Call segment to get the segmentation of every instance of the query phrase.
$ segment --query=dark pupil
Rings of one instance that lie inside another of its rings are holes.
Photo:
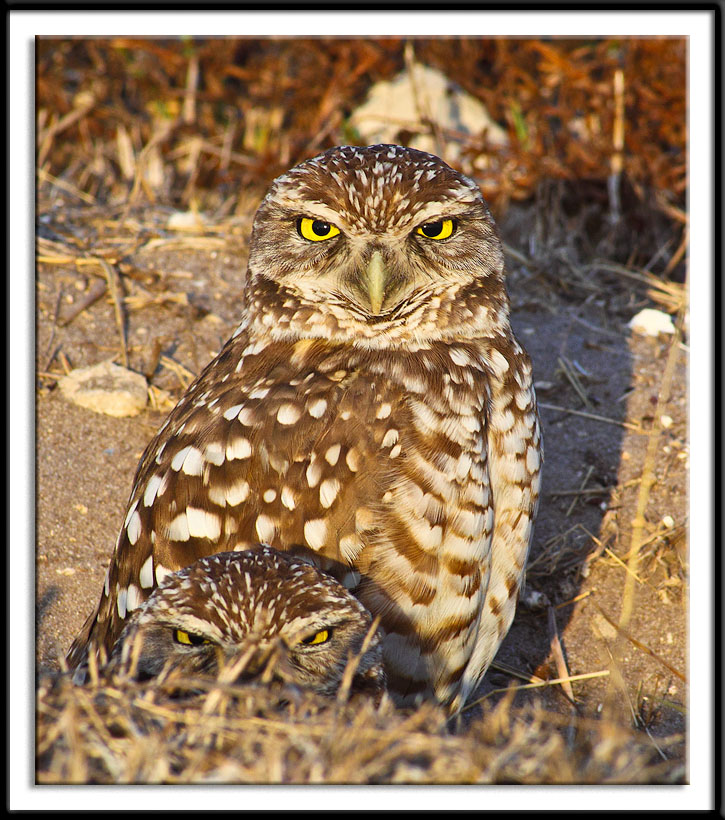
[[[435,222],[426,224],[421,227],[422,233],[428,237],[434,237],[441,233],[443,226],[443,222],[439,220]]]
[[[203,636],[191,633],[187,633],[188,638],[191,645],[195,646],[199,646],[203,644],[205,640]]]
[[[324,235],[330,232],[330,224],[320,220],[315,220],[312,224],[312,231],[317,235]]]

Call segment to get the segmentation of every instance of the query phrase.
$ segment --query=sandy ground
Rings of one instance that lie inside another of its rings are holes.
[[[545,439],[544,489],[528,573],[528,592],[542,592],[551,603],[569,674],[580,675],[608,669],[615,631],[607,620],[618,621],[627,571],[626,562],[648,439],[669,349],[670,337],[649,338],[631,334],[625,322],[647,303],[629,294],[624,280],[620,293],[574,301],[548,289],[512,259],[509,281],[515,331],[533,359]],[[100,595],[106,568],[121,524],[137,461],[167,412],[148,409],[134,418],[112,418],[72,405],[61,396],[52,373],[63,374],[63,360],[75,368],[120,355],[119,333],[112,299],[101,298],[65,325],[62,320],[100,275],[100,269],[69,264],[39,264],[37,282],[37,549],[37,659],[39,668],[55,668]],[[244,278],[248,218],[207,232],[207,244],[163,232],[115,235],[104,214],[88,209],[44,214],[42,234],[51,241],[96,232],[95,247],[122,248],[122,283],[126,297],[126,329],[130,368],[152,374],[152,384],[168,391],[175,403],[183,392],[185,378],[174,362],[196,375],[236,326]],[[624,716],[635,713],[653,738],[685,731],[687,691],[678,674],[687,671],[686,525],[687,521],[687,350],[679,347],[672,390],[665,412],[672,422],[660,434],[655,465],[656,480],[646,510],[647,523],[635,587],[635,603],[620,668],[629,700],[619,699]],[[551,651],[550,608],[521,607],[496,661],[525,674],[554,679],[559,674]],[[600,676],[572,684],[579,715],[598,715],[610,680]],[[566,714],[571,707],[558,686],[531,690],[517,697],[541,699]],[[561,358],[575,363],[588,403],[583,402],[561,369]],[[520,681],[495,668],[487,674],[484,690]],[[144,223],[162,225],[167,213],[144,213]],[[516,247],[505,220],[501,224],[504,237]],[[667,756],[683,756],[683,748],[668,749]],[[158,246],[145,241],[160,237],[170,240]],[[605,421],[555,407],[603,417]]]

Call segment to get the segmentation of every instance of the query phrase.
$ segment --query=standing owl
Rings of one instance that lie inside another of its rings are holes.
[[[142,457],[100,601],[70,649],[69,664],[82,665],[91,646],[111,649],[128,617],[166,575],[214,552],[245,549],[259,542],[307,556],[335,577],[382,621],[384,661],[389,688],[399,703],[413,703],[429,696],[457,711],[476,687],[510,627],[523,578],[539,493],[542,446],[530,361],[510,329],[502,247],[492,218],[477,185],[433,155],[394,145],[335,147],[275,179],[253,223],[243,317],[232,337],[182,397]]]
[[[263,545],[256,550],[220,553],[200,559],[181,571],[169,574],[139,608],[131,611],[105,671],[125,670],[142,680],[159,675],[163,671],[195,676],[225,674],[232,681],[276,679],[326,695],[336,694],[351,662],[350,690],[382,695],[384,683],[380,644],[370,613],[337,581],[303,560]]]

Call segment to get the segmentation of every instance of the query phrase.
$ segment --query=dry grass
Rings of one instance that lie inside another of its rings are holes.
[[[42,678],[38,690],[37,721],[37,782],[45,784],[76,783],[198,783],[332,784],[615,783],[683,783],[684,769],[662,759],[655,746],[642,735],[611,722],[563,717],[539,707],[512,707],[512,695],[472,717],[456,732],[440,709],[430,704],[413,711],[395,709],[386,697],[377,707],[370,699],[339,703],[305,693],[218,684],[212,681],[186,681],[197,693],[184,696],[174,684],[140,684],[117,679],[83,687],[74,687],[66,674]],[[682,742],[682,737],[657,740],[660,748]]]

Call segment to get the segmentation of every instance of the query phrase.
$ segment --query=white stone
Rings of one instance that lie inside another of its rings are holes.
[[[67,400],[92,411],[116,417],[136,416],[145,408],[148,400],[148,384],[144,376],[107,360],[93,366],[75,369],[57,381],[61,393]]]
[[[662,311],[654,309],[646,308],[637,313],[630,321],[628,326],[635,332],[643,335],[647,335],[655,337],[660,333],[671,334],[675,334],[675,328],[670,315]]]
[[[453,82],[439,70],[414,62],[409,70],[407,68],[390,81],[380,81],[372,87],[365,102],[352,113],[349,123],[355,127],[366,144],[394,144],[399,141],[399,131],[404,128],[414,133],[409,142],[411,147],[438,155],[444,147],[446,159],[458,159],[461,154],[460,140],[446,139],[447,131],[477,136],[485,129],[490,142],[500,146],[508,143],[506,132],[489,115],[484,105]],[[420,106],[421,93],[425,102],[425,115],[438,125],[437,134],[443,134],[444,145],[440,147],[431,135],[429,126],[422,119]],[[429,170],[428,177],[435,173]]]

